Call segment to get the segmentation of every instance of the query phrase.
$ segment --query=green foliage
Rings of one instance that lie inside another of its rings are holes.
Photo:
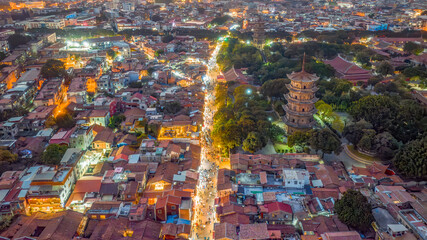
[[[66,77],[67,73],[66,73],[64,64],[62,61],[54,59],[49,59],[43,66],[41,69],[41,75],[45,78],[51,78],[62,77]]]
[[[55,119],[55,123],[58,128],[69,129],[73,128],[74,127],[76,123],[72,115],[68,113],[63,113],[65,114],[58,115]]]
[[[286,84],[287,84],[291,83],[289,79],[285,79],[281,78],[280,79],[276,79],[267,81],[262,85],[261,90],[261,94],[268,97],[273,98],[280,99],[284,99],[283,95],[289,92],[286,86]]]
[[[409,177],[427,177],[427,136],[425,135],[418,139],[412,141],[406,144],[400,149],[393,160],[393,163],[397,170],[403,174]]]
[[[28,32],[38,34],[43,34],[56,33],[58,37],[70,39],[77,38],[90,38],[106,36],[114,36],[116,35],[112,30],[102,29],[103,28],[86,29],[83,31],[80,29],[54,29],[42,28],[38,28],[36,29],[29,29]]]
[[[423,123],[426,119],[426,111],[417,103],[411,99],[402,99],[398,96],[393,97],[377,95],[379,96],[367,96],[354,103],[349,112],[356,121],[363,119],[372,124],[374,129],[378,133],[386,131],[390,132],[398,141],[407,142],[416,138],[420,134],[426,131],[427,126]]]
[[[243,147],[242,145],[243,150],[247,151],[248,152],[253,153],[262,148],[265,144],[263,144],[262,136],[257,132],[250,132],[246,138],[243,142]]]
[[[297,131],[292,134],[293,135],[288,136],[288,141],[287,143],[289,147],[298,146],[302,147],[303,148],[308,145],[310,138],[310,133],[308,132],[301,131]]]
[[[367,232],[370,228],[370,226],[374,219],[371,210],[371,206],[366,197],[359,192],[354,190],[349,190],[345,192],[342,198],[336,202],[335,206],[335,210],[337,213],[340,221],[341,221],[347,225],[360,231]]]
[[[221,70],[225,71],[229,69],[234,66],[236,69],[243,68],[257,69],[262,63],[262,58],[260,53],[258,49],[252,46],[249,46],[245,44],[241,44],[237,38],[229,38],[229,40],[222,45],[220,52],[217,57],[217,62]]]
[[[388,132],[382,132],[384,133],[377,134],[374,139],[372,149],[377,155],[379,157],[382,159],[391,159],[396,153],[399,148],[399,144],[397,140]]]
[[[10,35],[7,40],[10,48],[11,49],[13,50],[14,49],[20,45],[22,45],[28,43],[31,39],[31,37],[19,34],[12,34],[14,35]]]
[[[12,224],[13,216],[11,215],[3,215],[1,216],[0,217],[0,232],[5,230]]]
[[[366,51],[363,51],[356,54],[356,61],[362,64],[364,64],[370,66],[370,61],[371,55],[370,53]]]
[[[0,52],[0,61],[1,61],[6,58],[7,55],[3,52]]]
[[[324,129],[318,130],[314,130],[310,131],[310,138],[309,142],[312,149],[314,149],[317,153],[317,151],[321,150],[323,155],[324,153],[331,154],[333,151],[336,155],[337,154],[341,151],[341,142],[338,136],[330,130],[326,128]]]
[[[14,154],[7,150],[1,150],[0,148],[0,163],[11,163],[15,162],[18,158],[17,154]]]
[[[386,96],[373,96],[364,97],[358,101],[350,108],[349,112],[355,119],[357,121],[364,119],[373,125],[375,129],[384,129],[388,127],[390,123],[390,119],[392,119],[393,115],[397,113],[398,106],[390,97]]]
[[[109,48],[106,52],[107,56],[108,56],[112,59],[114,60],[117,55],[117,54],[114,50],[110,48],[110,50]]]
[[[151,18],[151,20],[155,22],[162,21],[163,19],[161,16],[157,15],[153,15]]]
[[[411,53],[417,55],[418,55],[423,52],[424,49],[423,46],[414,42],[407,42],[406,44],[405,42],[404,48],[403,48],[405,52]]]
[[[227,15],[222,15],[224,16],[220,16],[213,19],[210,23],[212,25],[223,25],[228,21],[232,19],[233,18]]]
[[[164,43],[168,43],[172,41],[173,39],[174,41],[174,37],[173,36],[168,34],[168,35],[163,36],[162,38],[162,42]]]
[[[139,81],[133,81],[135,82],[130,82],[128,86],[130,87],[128,88],[141,88],[143,87],[143,83]]]
[[[241,146],[243,141],[247,138],[250,132],[256,132],[262,141],[262,145],[252,144],[253,134],[251,136],[251,142],[248,138],[247,147],[249,145],[258,147],[259,149],[249,148],[247,149],[258,150],[265,146],[267,139],[277,140],[283,134],[283,130],[273,126],[266,111],[271,110],[271,106],[257,93],[255,88],[245,85],[240,86],[234,89],[232,96],[228,96],[227,89],[224,84],[219,84],[216,90],[216,105],[218,109],[214,116],[214,128],[212,133],[214,145],[220,147],[225,154],[231,149]],[[251,93],[248,95],[248,89],[251,89]],[[234,98],[234,104],[232,101]]]
[[[343,131],[343,136],[351,143],[355,146],[357,146],[357,145],[362,138],[365,133],[366,130],[372,130],[373,128],[372,124],[369,123],[364,120],[361,120],[357,122],[346,126]]]
[[[331,105],[334,110],[342,111],[346,111],[353,103],[355,101],[360,100],[361,96],[360,92],[355,92],[357,91],[352,90],[352,83],[348,81],[343,79],[334,78],[330,80],[319,80],[317,84],[319,89],[316,96],[328,104]]]
[[[179,112],[182,108],[181,104],[178,102],[169,102],[164,105],[164,111],[169,114],[175,114]]]
[[[427,68],[424,66],[417,66],[415,67],[409,67],[404,69],[403,72],[404,75],[409,78],[417,77],[422,78],[427,78]]]
[[[124,115],[120,114],[118,115],[114,115],[110,117],[108,127],[113,129],[121,127],[120,126],[120,124],[127,118]]]
[[[60,162],[68,147],[66,145],[50,144],[45,150],[42,155],[41,160],[41,161],[43,164],[52,165],[58,165]]]
[[[394,68],[390,63],[386,61],[382,61],[377,68],[376,71],[383,76],[392,75],[394,72]]]

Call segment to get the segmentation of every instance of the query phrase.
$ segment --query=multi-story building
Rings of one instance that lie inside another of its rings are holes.
[[[291,84],[287,84],[287,88],[289,89],[289,93],[284,96],[288,102],[284,107],[286,114],[284,121],[287,126],[288,134],[292,134],[296,131],[303,131],[310,130],[314,126],[315,122],[313,116],[313,114],[317,111],[314,104],[316,103],[318,99],[315,96],[317,89],[315,82],[320,78],[315,75],[305,72],[303,63],[302,72],[293,72],[292,74],[288,74],[288,78],[291,80]]]

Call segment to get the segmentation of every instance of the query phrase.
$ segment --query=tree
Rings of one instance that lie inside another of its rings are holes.
[[[373,146],[373,143],[376,132],[372,129],[364,129],[363,132],[363,134],[361,138],[357,144],[357,148],[364,151],[370,152]]]
[[[58,165],[60,162],[68,147],[66,145],[50,144],[45,150],[42,155],[41,161],[43,164],[52,165]]]
[[[157,15],[153,15],[151,19],[151,20],[155,22],[162,21],[163,19],[161,16]]]
[[[360,120],[360,121],[346,126],[343,131],[343,135],[349,142],[355,146],[357,146],[357,145],[362,138],[366,130],[374,129],[373,128],[372,124],[369,123],[364,120]]]
[[[168,43],[172,41],[173,39],[174,41],[174,37],[173,36],[168,34],[168,35],[163,36],[162,38],[162,42],[164,43]]]
[[[350,113],[356,121],[363,119],[367,121],[373,125],[374,129],[379,130],[385,129],[389,127],[393,118],[397,112],[398,107],[397,103],[387,96],[371,95],[362,98],[353,104],[349,111]]]
[[[332,106],[326,103],[322,100],[321,100],[317,102],[316,102],[315,106],[318,111],[317,114],[322,121],[327,122],[332,122],[331,118],[334,112]]]
[[[287,144],[289,147],[298,146],[302,148],[306,147],[307,146],[310,139],[310,134],[307,132],[301,131],[297,131],[292,134],[293,135],[288,136],[288,140]]]
[[[372,150],[376,153],[378,157],[385,160],[390,159],[395,155],[399,148],[399,144],[397,140],[388,132],[382,132],[384,133],[377,134],[374,139],[373,142]]]
[[[109,48],[106,52],[107,56],[114,60],[117,55],[117,54],[114,50],[110,48],[110,50]]]
[[[120,126],[121,122],[122,122],[127,118],[123,115],[122,114],[118,115],[112,115],[114,116],[110,117],[108,127],[113,129],[121,127]]]
[[[10,48],[11,49],[13,50],[14,49],[20,45],[22,45],[28,43],[31,39],[31,37],[19,34],[12,34],[14,35],[10,35],[7,40]]]
[[[7,55],[3,52],[0,52],[0,61],[1,61],[6,58]]]
[[[5,163],[11,163],[15,162],[18,158],[17,154],[14,154],[7,150],[0,150],[0,162]]]
[[[233,18],[227,15],[223,15],[225,16],[220,16],[213,19],[210,23],[210,24],[215,25],[222,25],[224,24],[229,20]]]
[[[370,60],[371,54],[367,53],[369,52],[363,51],[356,54],[356,61],[357,61],[362,64],[370,65]]]
[[[247,151],[248,152],[253,153],[259,150],[263,147],[263,142],[259,133],[257,132],[250,132],[247,137],[243,142],[243,150]]]
[[[2,215],[0,218],[0,231],[3,231],[7,229],[11,224],[13,219],[13,215]]]
[[[403,48],[405,52],[411,53],[417,55],[419,54],[424,50],[422,46],[421,45],[414,42],[407,42],[406,44],[405,42],[404,48]]]
[[[382,61],[377,68],[377,72],[383,76],[392,75],[394,72],[394,67],[387,61]]]
[[[344,193],[343,197],[335,203],[335,211],[337,212],[339,220],[349,226],[361,231],[366,232],[370,229],[370,225],[374,219],[371,210],[371,206],[366,197],[358,191],[352,190],[351,189]]]
[[[68,113],[63,113],[65,114],[58,115],[55,120],[55,125],[59,127],[58,128],[70,129],[74,127],[76,123],[72,115]]]
[[[289,92],[286,86],[286,84],[287,84],[291,83],[289,79],[285,79],[281,78],[280,79],[276,79],[267,81],[262,85],[261,90],[261,94],[268,97],[281,99],[285,97],[283,95]]]
[[[310,139],[309,141],[311,148],[315,150],[316,152],[320,150],[322,151],[322,157],[324,153],[330,154],[334,151],[336,155],[340,152],[341,148],[340,149],[341,143],[339,137],[334,133],[330,130],[325,128],[325,129],[318,130],[314,130],[310,131]]]
[[[198,7],[197,10],[199,14],[204,14],[205,10],[203,7]]]
[[[182,108],[181,104],[178,102],[169,102],[165,104],[164,108],[165,112],[171,114],[175,114],[179,112]]]
[[[43,66],[41,69],[41,75],[45,78],[51,78],[62,77],[66,77],[66,72],[64,63],[62,61],[54,59],[49,59]]]
[[[419,177],[419,178],[427,176],[427,136],[425,133],[424,136],[418,139],[411,141],[406,144],[401,148],[393,159],[393,163],[399,172],[409,177]]]

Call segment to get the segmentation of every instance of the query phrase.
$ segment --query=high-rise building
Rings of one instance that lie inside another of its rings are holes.
[[[262,49],[265,43],[265,29],[264,22],[263,22],[260,17],[257,22],[255,22],[253,30],[253,42],[256,47]]]
[[[315,96],[315,94],[318,89],[316,85],[316,81],[320,78],[315,75],[305,72],[303,63],[302,72],[294,72],[287,75],[291,82],[291,83],[286,85],[290,93],[284,95],[288,103],[283,107],[287,115],[284,117],[284,121],[287,126],[287,130],[288,134],[292,134],[296,131],[303,131],[310,130],[314,126],[315,122],[313,116],[316,111],[315,104],[318,100]]]

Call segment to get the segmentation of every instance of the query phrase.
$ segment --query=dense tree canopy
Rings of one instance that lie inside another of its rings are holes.
[[[60,162],[68,147],[66,145],[50,144],[45,150],[42,155],[41,160],[41,161],[43,164],[52,165],[58,165]]]
[[[261,90],[261,94],[268,97],[273,98],[280,99],[284,99],[284,94],[285,94],[289,92],[286,86],[286,84],[287,84],[291,83],[289,79],[285,79],[281,78],[280,79],[276,79],[267,81],[262,85]]]
[[[118,128],[120,128],[120,124],[127,118],[124,115],[120,114],[116,115],[114,115],[110,117],[108,127],[113,129]]]
[[[0,148],[0,163],[12,163],[16,161],[18,157],[17,154],[14,154],[7,150],[1,150]]]
[[[369,230],[370,226],[374,219],[371,210],[371,206],[366,197],[362,195],[359,191],[349,190],[344,193],[343,197],[335,203],[335,210],[337,213],[340,221],[358,230],[365,232]]]
[[[394,165],[399,172],[409,177],[427,177],[427,134],[418,139],[411,141],[404,145],[398,152],[395,157],[393,161]]]
[[[334,153],[338,154],[341,150],[341,142],[338,136],[330,130],[326,128],[325,129],[317,130],[312,130],[310,133],[310,137],[309,141],[311,148],[317,151],[321,150],[323,155],[325,153],[330,154],[334,152]]]
[[[245,149],[249,151],[254,152],[260,149],[266,145],[268,139],[276,140],[279,135],[283,135],[283,130],[276,127],[272,124],[266,111],[271,110],[271,105],[257,93],[255,88],[247,85],[238,86],[231,94],[227,89],[224,84],[219,84],[216,90],[216,105],[218,109],[214,116],[214,129],[212,133],[214,144],[222,149],[224,154],[228,154],[229,150],[242,145],[246,139]]]
[[[407,42],[407,44],[406,42],[403,49],[407,52],[410,53],[417,55],[421,53],[424,49],[423,46],[414,42]]]
[[[14,49],[20,45],[22,45],[28,43],[31,39],[31,37],[19,34],[13,34],[8,37],[8,42],[10,49]]]
[[[54,59],[49,59],[43,66],[41,70],[41,75],[45,78],[65,77],[66,77],[65,65],[64,64],[62,61]]]

